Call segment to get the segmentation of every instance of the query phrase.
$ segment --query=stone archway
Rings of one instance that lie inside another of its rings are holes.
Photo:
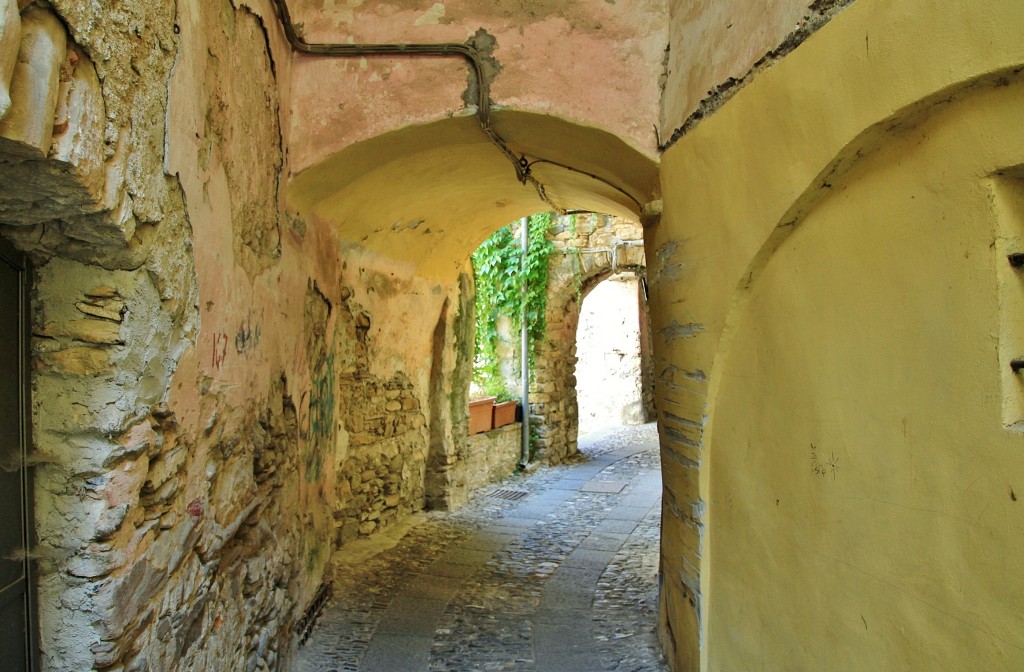
[[[648,336],[643,276],[633,271],[615,273],[596,285],[582,297],[576,340],[576,383],[578,414],[578,435],[581,439],[589,433],[613,426],[644,424],[654,419],[650,383],[651,359],[643,337]]]
[[[530,396],[531,415],[537,426],[537,455],[545,462],[558,463],[577,452],[578,412],[576,385],[576,337],[582,300],[594,287],[616,273],[631,272],[644,279],[646,268],[642,227],[628,220],[608,215],[587,214],[561,219],[553,231],[554,253],[549,263],[549,280],[547,313],[548,339],[537,348],[534,381]],[[650,348],[642,345],[645,363],[645,399],[653,398]],[[646,324],[646,306],[642,306],[641,325]],[[646,330],[642,330],[641,343],[645,340]]]
[[[348,262],[341,275],[352,279],[354,298],[373,318],[370,370],[387,371],[399,364],[409,371],[418,371],[422,361],[430,362],[436,398],[447,397],[449,403],[436,405],[423,417],[431,437],[427,500],[442,508],[465,496],[461,473],[469,454],[465,424],[465,396],[453,392],[469,382],[465,367],[472,361],[472,340],[464,333],[470,253],[493,231],[515,218],[549,208],[532,186],[517,184],[508,161],[488,141],[472,118],[461,117],[405,128],[353,146],[327,158],[294,177],[286,189],[294,217],[319,229],[337,232]],[[493,115],[528,154],[543,151],[572,157],[579,170],[541,163],[535,168],[548,200],[562,207],[613,213],[605,217],[580,217],[578,246],[603,246],[603,254],[585,254],[580,276],[584,281],[617,268],[643,268],[642,228],[626,219],[641,216],[639,202],[648,202],[657,194],[655,165],[616,136],[562,119],[504,109]],[[557,462],[575,450],[575,423],[569,444],[558,408],[544,401],[544,389],[537,389],[537,404],[542,459]],[[442,326],[421,321],[431,303],[447,301],[461,309],[447,311],[444,342],[421,347]],[[577,290],[570,272],[553,289],[557,304]],[[411,379],[418,398],[431,397],[417,373]],[[420,297],[397,314],[394,309],[403,293]],[[571,370],[559,373],[558,388],[571,381]],[[345,458],[339,458],[339,475],[346,476]],[[568,232],[555,245],[568,249]],[[361,474],[347,475],[353,484]]]

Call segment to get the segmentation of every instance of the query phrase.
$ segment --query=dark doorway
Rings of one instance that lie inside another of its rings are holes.
[[[6,672],[19,672],[37,669],[32,590],[33,579],[28,554],[32,535],[29,478],[26,461],[29,438],[28,368],[27,364],[28,332],[27,271],[23,258],[5,246],[0,246],[0,668]]]

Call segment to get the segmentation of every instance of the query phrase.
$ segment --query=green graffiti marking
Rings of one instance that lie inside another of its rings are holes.
[[[326,439],[333,437],[335,408],[335,380],[334,369],[335,353],[333,347],[315,373],[310,400],[309,428],[311,441],[306,459],[306,481],[313,482],[319,480],[322,468],[322,457],[325,451],[321,449]]]

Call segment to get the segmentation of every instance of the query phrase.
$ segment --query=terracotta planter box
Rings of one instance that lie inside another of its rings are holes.
[[[493,407],[496,397],[490,397],[469,402],[469,411],[470,413],[468,435],[473,435],[479,433],[488,431],[492,429],[493,415]]]
[[[518,404],[516,401],[507,401],[493,404],[493,428],[499,428],[511,424],[516,420],[516,408]]]

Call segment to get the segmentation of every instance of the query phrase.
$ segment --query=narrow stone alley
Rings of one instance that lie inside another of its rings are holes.
[[[333,595],[306,645],[299,649],[296,669],[302,672],[388,672],[530,670],[539,672],[656,671],[666,670],[655,635],[661,486],[657,430],[653,424],[608,428],[580,438],[580,460],[523,476],[518,474],[482,492],[472,503],[457,512],[420,514],[393,531],[345,546],[333,560]]]

